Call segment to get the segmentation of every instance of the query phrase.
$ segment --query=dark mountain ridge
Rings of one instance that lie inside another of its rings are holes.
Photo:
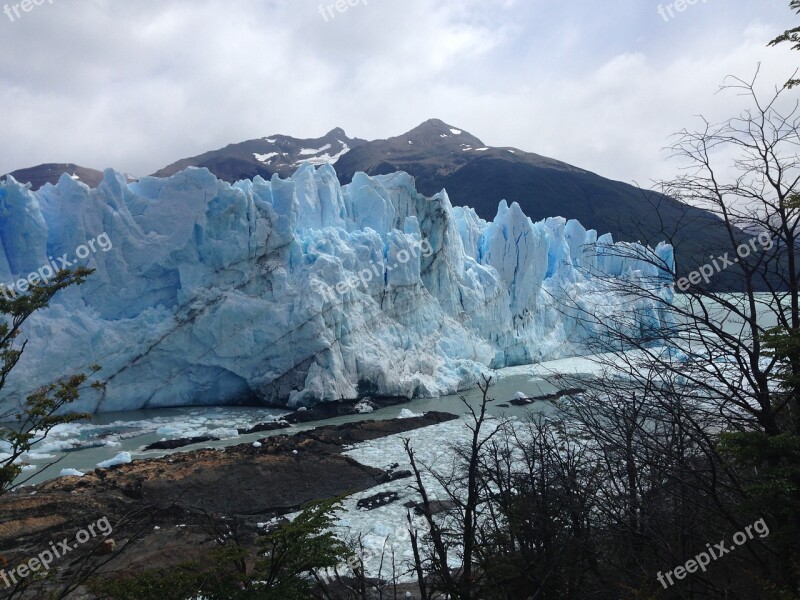
[[[356,138],[349,138],[341,128],[335,128],[321,138],[305,139],[296,139],[282,134],[229,145],[219,150],[207,152],[198,156],[180,160],[154,173],[158,177],[168,177],[190,166],[207,168],[219,178],[232,183],[242,179],[251,179],[257,175],[269,180],[274,173],[286,179],[302,164],[308,162],[321,165],[326,161],[335,163],[339,157],[366,142]]]
[[[48,183],[55,185],[60,177],[65,173],[93,188],[97,187],[103,180],[103,172],[98,170],[84,167],[71,163],[47,163],[36,166],[17,170],[2,176],[0,180],[4,180],[9,174],[18,181],[31,184],[33,189],[37,190]]]
[[[333,164],[343,184],[349,183],[356,172],[378,175],[403,170],[414,176],[418,190],[429,197],[445,188],[453,204],[473,207],[481,218],[491,220],[496,214],[499,201],[517,202],[528,216],[535,221],[554,216],[577,220],[600,233],[610,232],[617,241],[639,241],[653,246],[664,240],[674,245],[679,275],[685,275],[706,262],[710,254],[719,255],[729,247],[727,233],[720,219],[708,211],[684,204],[670,197],[607,178],[563,162],[511,147],[490,147],[474,135],[437,119],[431,119],[404,134],[383,140],[368,141],[347,136],[344,130],[336,128],[319,138],[300,139],[279,135],[249,140],[175,162],[155,172],[153,176],[168,177],[190,166],[208,169],[219,178],[229,182],[260,176],[269,179],[275,174],[287,178],[302,164]],[[47,182],[54,183],[62,172],[68,172],[94,188],[102,179],[102,172],[71,165],[43,165],[11,173],[18,181],[30,181],[35,189]],[[737,272],[717,274],[714,282],[721,290],[737,289]]]

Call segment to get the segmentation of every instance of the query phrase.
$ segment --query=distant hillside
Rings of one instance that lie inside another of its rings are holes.
[[[28,168],[16,170],[10,173],[13,178],[22,183],[31,183],[33,190],[37,190],[47,183],[55,185],[62,174],[67,173],[75,179],[79,180],[93,188],[97,187],[103,179],[103,175],[102,171],[83,167],[70,163],[50,163]],[[5,179],[6,175],[3,175],[0,180]]]

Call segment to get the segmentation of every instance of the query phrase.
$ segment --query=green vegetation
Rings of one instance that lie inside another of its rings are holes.
[[[10,456],[0,461],[0,496],[12,489],[22,469],[16,462],[22,455],[30,450],[33,444],[44,439],[52,429],[58,425],[88,418],[86,414],[63,414],[63,409],[78,398],[82,387],[89,380],[86,374],[78,374],[47,384],[28,396],[20,409],[0,416],[0,422],[6,422],[9,426],[0,426],[0,442],[4,442],[9,446],[3,451]],[[15,296],[11,300],[0,294],[0,312],[5,318],[0,325],[0,392],[5,385],[10,374],[22,356],[26,342],[16,345],[24,324],[36,311],[47,307],[52,298],[60,291],[73,285],[81,285],[92,271],[84,268],[69,271],[62,271],[49,283],[40,282],[32,286],[26,294]],[[94,366],[91,371],[96,372],[100,367]],[[93,386],[102,386],[99,382]]]
[[[770,42],[770,45],[773,46],[787,42],[793,44],[793,49],[800,50],[800,27],[796,27],[786,31],[782,34]],[[792,0],[789,6],[800,14],[800,0]],[[792,79],[787,82],[787,87],[791,88],[800,84],[800,79]]]
[[[340,564],[350,553],[347,547],[329,531],[339,506],[338,501],[329,500],[313,503],[305,508],[296,519],[259,538],[257,555],[253,561],[249,551],[233,540],[224,540],[221,546],[210,552],[205,563],[190,562],[171,569],[155,569],[117,579],[95,579],[90,586],[101,597],[116,600],[191,600],[199,595],[208,600],[302,600],[310,598],[315,584],[314,573]]]

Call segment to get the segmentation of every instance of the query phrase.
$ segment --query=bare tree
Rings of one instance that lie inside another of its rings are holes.
[[[679,563],[709,536],[736,531],[754,517],[767,516],[774,528],[784,532],[743,552],[751,582],[761,577],[771,580],[776,590],[798,592],[798,543],[784,539],[784,534],[798,531],[800,434],[800,276],[798,232],[800,209],[800,105],[784,86],[765,96],[757,91],[758,72],[751,80],[729,77],[722,91],[738,94],[749,106],[739,115],[716,125],[703,120],[700,129],[679,132],[670,150],[683,167],[679,176],[661,186],[670,196],[711,209],[727,233],[727,244],[696,260],[688,276],[676,279],[676,273],[690,270],[675,263],[668,246],[649,249],[638,245],[596,246],[587,269],[599,283],[599,304],[579,313],[593,357],[605,373],[591,384],[591,393],[571,410],[608,462],[606,473],[616,496],[603,498],[600,507],[625,510],[616,519],[630,551],[629,577],[644,573],[655,564],[645,558],[639,566],[633,559],[654,543],[661,548],[649,558]],[[736,597],[749,587],[738,573],[733,587],[706,574],[691,578],[686,597]],[[607,292],[628,298],[622,307],[601,302]]]
[[[470,434],[470,443],[463,447],[453,446],[457,459],[448,472],[443,473],[420,464],[408,439],[404,443],[416,481],[415,489],[421,498],[420,509],[430,528],[428,549],[421,549],[418,538],[412,537],[418,573],[426,573],[428,580],[419,575],[421,592],[424,598],[429,598],[432,591],[444,592],[454,599],[467,600],[477,597],[482,574],[476,570],[476,562],[479,554],[478,539],[482,507],[484,500],[480,475],[481,458],[486,447],[500,430],[499,426],[487,432],[486,424],[491,378],[484,377],[479,386],[482,393],[482,399],[477,409],[472,407],[463,396],[462,401],[470,414],[466,424]],[[434,518],[443,502],[434,498],[423,481],[422,467],[439,482],[447,497],[445,515],[438,520]],[[458,567],[451,567],[452,562],[458,562]],[[425,557],[429,559],[425,566],[422,561]]]

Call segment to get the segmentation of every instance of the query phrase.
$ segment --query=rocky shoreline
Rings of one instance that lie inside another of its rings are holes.
[[[394,477],[389,466],[384,470],[366,466],[342,454],[346,446],[449,421],[458,418],[450,413],[430,412],[423,416],[404,419],[358,422],[318,428],[291,435],[273,435],[257,442],[217,449],[200,449],[93,471],[82,477],[64,477],[35,486],[21,488],[0,498],[0,565],[14,566],[29,559],[59,540],[72,539],[86,526],[106,516],[114,527],[115,552],[110,552],[101,572],[135,572],[149,568],[166,568],[191,560],[201,560],[214,536],[212,523],[233,522],[245,544],[252,544],[266,525],[312,501],[338,497],[367,490]],[[72,565],[82,556],[99,551],[102,540],[98,538],[77,549],[51,570],[56,572]]]

